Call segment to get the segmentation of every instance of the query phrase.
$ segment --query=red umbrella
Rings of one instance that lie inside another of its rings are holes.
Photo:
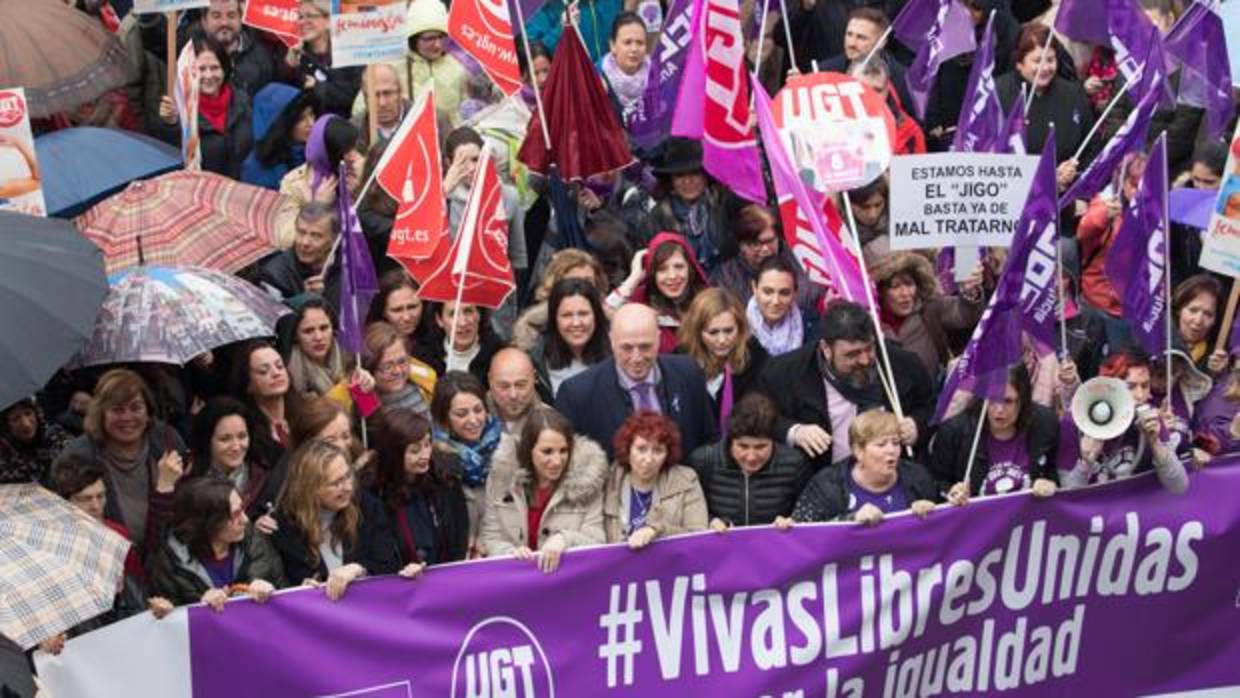
[[[104,252],[108,274],[142,264],[200,266],[232,273],[237,272],[275,249],[275,218],[281,196],[269,190],[244,184],[222,176],[206,172],[177,171],[151,179],[133,182],[123,191],[105,200],[74,220],[75,225]]]
[[[609,97],[574,28],[570,25],[564,28],[543,93],[543,100],[552,142],[548,149],[537,114],[533,118],[517,157],[532,170],[547,175],[553,165],[557,166],[559,176],[568,181],[577,180],[623,168],[634,162],[623,127]]]

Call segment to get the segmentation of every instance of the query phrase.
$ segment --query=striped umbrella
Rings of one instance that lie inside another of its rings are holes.
[[[266,189],[252,186],[213,173],[178,171],[147,180],[133,182],[123,191],[105,200],[74,220],[78,228],[104,252],[106,268],[109,274],[143,264],[197,266],[234,273],[251,264],[275,249],[275,221],[281,195]]]
[[[98,98],[111,89],[122,86],[126,79],[127,55],[120,42],[103,28],[99,21],[65,3],[42,0],[0,0],[0,87],[24,87],[32,118],[41,118],[72,109]]]
[[[29,648],[111,608],[124,570],[124,559],[131,543],[65,500],[36,484],[0,485],[0,632],[25,648]]]
[[[77,366],[138,362],[184,364],[194,357],[221,346],[254,338],[275,336],[276,319],[292,311],[255,286],[231,274],[204,268],[144,266],[119,272],[109,278],[111,288],[99,312],[92,336],[73,363]]]

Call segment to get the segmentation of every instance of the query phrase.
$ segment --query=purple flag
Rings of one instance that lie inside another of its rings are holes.
[[[758,126],[769,163],[776,191],[781,204],[789,197],[794,200],[801,216],[809,221],[823,258],[832,278],[832,287],[845,299],[862,304],[875,302],[866,284],[856,257],[845,249],[839,238],[828,231],[821,212],[804,181],[799,177],[775,125],[769,96],[757,78],[751,78]]]
[[[934,421],[941,421],[958,389],[988,399],[1001,399],[1006,385],[1008,368],[1023,359],[1022,332],[1027,330],[1036,342],[1051,347],[1055,346],[1055,324],[1058,318],[1057,261],[1058,208],[1056,200],[1056,157],[1053,130],[1048,137],[1006,260],[995,290],[968,344],[951,373],[939,398]]]
[[[1129,153],[1143,148],[1152,117],[1159,104],[1159,95],[1157,91],[1151,91],[1145,95],[1101,152],[1069,188],[1060,199],[1060,206],[1064,208],[1076,200],[1089,200],[1105,188],[1125,155]]]
[[[1026,122],[1024,116],[1024,97],[1014,101],[1005,119],[998,138],[999,143],[1003,144],[1004,152],[1023,155],[1027,153],[1025,139],[1025,132]]]
[[[1151,153],[1135,200],[1126,208],[1122,223],[1105,261],[1106,273],[1122,302],[1124,316],[1142,347],[1153,355],[1160,355],[1168,349],[1166,328],[1168,299],[1164,275],[1168,273],[1166,235],[1168,228],[1166,202],[1168,183],[1165,137],[1165,133],[1159,137]]]
[[[1206,113],[1209,137],[1220,138],[1229,122],[1235,107],[1232,97],[1232,79],[1229,62],[1221,53],[1226,41],[1222,19],[1211,6],[1196,1],[1179,20],[1165,39],[1166,52],[1172,61],[1180,66],[1178,98],[1180,102],[1204,109]]]
[[[952,147],[953,151],[970,152],[991,152],[997,143],[1005,121],[1005,115],[998,99],[994,77],[994,47],[993,24],[996,11],[992,11],[982,42],[976,52],[965,92],[966,100],[962,106]]]
[[[634,142],[639,148],[648,150],[656,146],[668,137],[689,46],[692,36],[693,0],[673,0],[667,12],[659,40],[651,60],[647,84],[639,107],[632,116],[628,128]]]
[[[371,301],[378,291],[378,285],[375,270],[368,246],[355,212],[347,186],[347,164],[341,164],[338,176],[338,203],[341,225],[339,247],[341,271],[339,310],[339,343],[347,352],[360,353],[362,349],[362,326]]]
[[[1138,82],[1130,90],[1132,99],[1139,100],[1151,89],[1160,89],[1160,98],[1165,99],[1168,95],[1164,81],[1166,60],[1162,38],[1157,28],[1145,13],[1138,0],[1063,0],[1060,5],[1055,24],[1056,31],[1070,38],[1109,48],[1114,52],[1115,61],[1126,82]],[[1158,72],[1141,69],[1147,63],[1160,67]]]
[[[893,33],[905,46],[916,51],[916,59],[906,74],[906,81],[918,117],[924,116],[929,95],[939,68],[943,63],[959,55],[973,51],[976,47],[973,23],[968,10],[957,0],[911,0],[898,15],[892,26]]]
[[[672,134],[702,140],[703,162],[706,171],[743,198],[756,202],[766,202],[766,187],[755,133],[750,124],[749,76],[745,61],[738,0],[695,0],[692,24],[693,31],[672,123]]]

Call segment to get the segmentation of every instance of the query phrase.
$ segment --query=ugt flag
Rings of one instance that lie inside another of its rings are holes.
[[[376,181],[398,204],[388,248],[388,255],[404,264],[415,278],[423,278],[405,263],[406,259],[416,264],[430,259],[447,236],[445,199],[443,190],[440,153],[433,93],[428,91],[420,105],[407,115],[386,149],[377,167]]]
[[[995,290],[980,321],[940,395],[934,421],[942,421],[956,391],[961,390],[986,399],[1001,400],[1007,381],[1007,370],[1023,358],[1022,331],[1028,331],[1036,342],[1053,347],[1059,298],[1057,256],[1058,207],[1056,200],[1056,155],[1053,128],[1049,134],[1006,260]]]
[[[1130,90],[1133,100],[1140,100],[1148,92],[1157,90],[1161,101],[1168,95],[1164,82],[1166,57],[1160,32],[1145,13],[1139,0],[1062,0],[1056,17],[1055,30],[1063,35],[1076,40],[1110,48],[1125,82],[1136,83]],[[1157,67],[1157,71],[1144,68]]]
[[[825,286],[834,289],[839,296],[857,303],[873,303],[873,298],[861,272],[857,258],[848,252],[837,235],[828,230],[824,223],[821,209],[813,197],[809,188],[797,173],[775,125],[769,97],[755,76],[752,85],[754,90],[757,121],[769,162],[782,214],[792,213],[792,226],[789,225],[789,215],[784,215],[785,235],[790,229],[796,231],[797,239],[789,246],[810,277]],[[804,227],[799,223],[803,218],[813,236],[804,241],[800,240]]]
[[[982,43],[976,51],[965,92],[965,102],[962,107],[952,146],[952,151],[969,152],[991,152],[996,146],[1005,121],[1005,115],[997,95],[994,73],[994,47],[993,26],[996,11],[992,11]]]
[[[693,32],[672,125],[672,134],[702,140],[704,168],[713,176],[741,196],[751,201],[766,202],[766,192],[755,135],[750,123],[750,101],[739,0],[696,0],[693,23]]]
[[[522,85],[517,59],[513,27],[507,2],[489,0],[454,0],[451,4],[448,20],[448,35],[478,62],[486,73],[501,90],[510,97],[520,91]]]
[[[1178,20],[1165,39],[1166,52],[1171,60],[1180,66],[1178,93],[1178,101],[1205,110],[1209,137],[1219,139],[1230,122],[1235,106],[1232,96],[1232,76],[1229,62],[1222,52],[1227,43],[1224,27],[1215,2],[1194,2],[1185,14]]]
[[[1111,179],[1126,154],[1142,148],[1154,113],[1159,104],[1159,94],[1155,91],[1151,91],[1141,98],[1137,105],[1101,152],[1060,198],[1060,205],[1066,207],[1077,199],[1089,200],[1103,190]]]
[[[347,163],[341,163],[338,173],[337,184],[338,207],[341,224],[339,247],[341,268],[339,341],[342,348],[356,354],[362,351],[364,319],[373,298],[378,293],[378,285],[373,261],[352,201],[347,182]]]
[[[1142,347],[1152,355],[1159,355],[1169,348],[1166,327],[1169,302],[1167,287],[1167,237],[1168,225],[1166,203],[1168,183],[1165,132],[1158,139],[1149,157],[1135,200],[1125,211],[1122,223],[1105,262],[1106,274],[1120,297],[1124,316]]]

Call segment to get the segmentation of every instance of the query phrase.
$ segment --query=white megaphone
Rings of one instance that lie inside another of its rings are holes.
[[[1135,402],[1125,382],[1116,378],[1104,377],[1096,377],[1082,384],[1076,392],[1071,405],[1072,417],[1080,432],[1093,438],[1105,441],[1119,436],[1125,432],[1132,423],[1135,416]]]

